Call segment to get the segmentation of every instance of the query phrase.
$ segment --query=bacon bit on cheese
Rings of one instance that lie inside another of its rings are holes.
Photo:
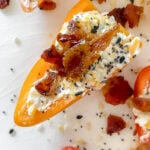
[[[75,45],[79,42],[80,38],[78,37],[74,34],[63,34],[59,33],[57,36],[57,40],[63,47],[63,49],[67,49],[70,48]]]
[[[102,2],[106,2],[106,0],[97,0],[99,4],[104,3]]]
[[[52,10],[56,8],[56,3],[54,1],[50,0],[38,0],[38,7],[42,10]]]
[[[132,5],[134,4],[128,4],[125,9],[124,11],[124,15],[127,20],[128,20],[129,26],[131,28],[136,27],[134,26],[138,26],[141,14],[143,13],[143,7]]]
[[[61,61],[62,57],[61,54],[57,53],[59,52],[57,51],[55,46],[53,45],[48,49],[47,49],[42,53],[41,58],[43,58],[45,61],[59,66],[60,64],[61,66]]]
[[[69,30],[70,30],[70,34],[61,34],[61,33],[57,35],[57,40],[62,47],[61,53],[58,52],[56,47],[54,45],[49,49],[44,51],[41,57],[47,62],[55,64],[57,67],[57,71],[61,74],[65,75],[68,77],[77,78],[82,76],[88,69],[90,65],[94,63],[96,59],[100,56],[96,53],[105,49],[108,45],[119,29],[119,25],[117,25],[113,28],[107,32],[102,35],[101,37],[97,37],[93,38],[92,36],[86,35],[84,34],[82,30],[78,28],[74,21],[71,21],[68,26]],[[80,39],[82,38],[81,37],[87,37],[85,38]],[[84,41],[84,43],[82,42],[80,41]]]
[[[107,134],[112,135],[114,133],[118,132],[122,130],[126,127],[126,124],[124,120],[120,117],[113,115],[110,114],[107,119]]]
[[[110,30],[99,37],[93,39],[90,43],[91,46],[93,51],[105,50],[110,43],[110,42],[114,36],[115,36],[119,29],[119,25],[117,25],[112,29],[110,29]]]
[[[81,44],[75,45],[75,46],[71,48],[67,51],[64,54],[63,61],[63,65],[66,71],[67,75],[68,76],[73,78],[77,78],[82,76],[82,75],[95,60],[98,59],[99,56],[95,53],[92,52],[91,49],[90,45],[86,42],[87,43]]]
[[[124,26],[125,26],[125,25],[127,21],[127,20],[124,15],[124,9],[126,8],[116,8],[114,9],[107,14],[110,16],[114,16],[116,21],[118,22],[116,23],[119,23]]]
[[[3,9],[9,5],[9,0],[0,0],[0,9]]]
[[[56,77],[56,73],[54,72],[48,72],[48,75],[41,81],[37,84],[35,86],[36,89],[40,94],[45,95],[49,95],[50,92],[53,93],[52,90],[53,88],[54,90],[54,84],[56,87],[56,81],[55,83]]]
[[[129,97],[133,94],[133,90],[132,89],[129,85],[127,81],[125,80],[124,79],[122,76],[117,76],[119,77],[113,77],[109,79],[108,80],[106,84],[102,89],[102,91],[105,97],[106,102],[111,104],[113,105],[124,104]]]
[[[141,14],[143,13],[143,7],[137,6],[133,4],[129,4],[124,8],[125,7],[121,8],[116,8],[111,11],[110,11],[108,15],[113,16],[114,16],[117,22],[122,24],[124,27],[127,21],[129,23],[129,27],[132,28],[136,26],[138,26]]]

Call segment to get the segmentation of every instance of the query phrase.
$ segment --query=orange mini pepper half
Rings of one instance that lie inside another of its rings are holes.
[[[14,114],[14,120],[17,125],[24,126],[31,126],[39,123],[51,117],[64,109],[81,98],[81,96],[80,95],[75,98],[75,99],[68,101],[62,98],[55,103],[52,104],[48,110],[44,113],[40,112],[41,111],[36,111],[34,115],[29,115],[28,113],[27,106],[26,102],[28,94],[35,81],[36,81],[44,75],[47,69],[49,69],[52,65],[46,62],[42,59],[39,59],[30,72],[24,83],[22,88],[20,94],[16,108]],[[90,0],[80,0],[68,13],[65,19],[65,22],[70,20],[73,16],[74,15],[80,12],[88,11],[92,10],[96,10],[96,8],[92,3]]]

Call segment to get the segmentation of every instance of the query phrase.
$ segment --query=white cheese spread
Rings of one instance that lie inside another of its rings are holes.
[[[99,59],[98,59],[90,66],[84,77],[85,78],[78,81],[64,77],[63,76],[59,84],[59,89],[54,97],[52,96],[47,96],[41,95],[33,86],[31,89],[27,100],[28,106],[28,112],[31,116],[34,113],[35,109],[39,111],[46,111],[50,105],[56,101],[61,97],[68,95],[72,97],[73,98],[76,96],[83,94],[86,89],[91,90],[94,86],[94,89],[99,89],[104,85],[106,80],[110,77],[112,73],[119,69],[122,69],[125,65],[129,63],[133,57],[134,56],[138,53],[138,49],[136,50],[134,54],[131,55],[128,50],[131,45],[133,45],[136,40],[140,40],[138,38],[134,38],[131,34],[127,35],[121,32],[118,32],[113,38],[110,43],[108,47],[103,51],[99,51]],[[91,11],[89,12],[82,12],[78,14],[73,17],[73,20],[77,22],[81,29],[88,34],[89,33],[93,32],[96,36],[100,36],[103,33],[110,30],[111,29],[116,25],[116,22],[114,18],[106,15],[106,13],[100,14],[99,12],[95,11]],[[69,33],[68,32],[68,22],[65,22],[60,31],[60,33],[65,34]],[[57,49],[61,51],[62,47],[56,39],[55,45]]]

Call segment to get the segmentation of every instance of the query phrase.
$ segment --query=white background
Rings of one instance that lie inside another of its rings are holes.
[[[126,105],[115,107],[105,104],[104,99],[101,93],[98,91],[78,102],[66,110],[66,114],[60,113],[48,121],[34,127],[24,128],[18,127],[13,121],[13,114],[20,89],[28,73],[34,64],[38,59],[43,50],[49,47],[60,27],[67,12],[76,1],[77,0],[57,0],[57,8],[54,10],[49,12],[41,11],[37,9],[32,13],[26,13],[22,11],[17,0],[11,0],[10,5],[5,9],[0,11],[0,149],[5,150],[60,150],[63,145],[78,145],[78,139],[84,139],[87,143],[80,146],[81,148],[85,147],[89,150],[99,150],[103,148],[107,150],[110,148],[113,150],[127,150],[132,147],[137,143],[132,140],[137,138],[132,136],[132,134],[134,129],[133,120],[128,117],[127,113],[133,118],[131,110]],[[139,26],[133,29],[130,29],[131,32],[138,36],[142,33],[144,35],[140,38],[143,42],[143,47],[140,54],[128,67],[123,70],[123,74],[133,88],[135,79],[137,74],[131,71],[132,68],[135,72],[143,67],[150,64],[150,42],[146,42],[150,37],[150,31],[149,27],[150,21],[150,8],[145,7],[144,14],[141,19]],[[120,135],[115,134],[111,137],[105,134],[106,118],[111,113],[121,116],[125,114],[124,119],[128,122],[128,126],[125,130],[121,131]],[[109,4],[113,1],[108,0],[108,4],[98,5],[99,10],[104,11],[110,10],[112,6]],[[118,0],[117,6],[125,6],[125,3],[130,2],[127,0]],[[12,127],[16,133],[13,137],[8,133]],[[59,132],[58,127],[62,125],[66,127],[65,131]],[[82,113],[83,117],[81,120],[77,120],[75,116]],[[103,111],[104,115],[100,118],[95,115],[100,112]],[[89,121],[91,125],[90,129],[87,128]],[[106,108],[101,108],[103,104]],[[68,142],[70,138],[73,142]],[[6,114],[1,113],[5,110]],[[132,126],[133,130],[128,129]],[[15,69],[12,71],[9,69],[11,68]],[[77,128],[77,132],[73,131]],[[82,129],[79,127],[83,125]],[[14,41],[18,39],[18,42]],[[124,138],[124,141],[120,140]]]

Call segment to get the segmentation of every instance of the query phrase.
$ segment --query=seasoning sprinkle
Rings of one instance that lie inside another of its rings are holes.
[[[78,96],[82,94],[83,92],[84,91],[79,91],[75,93],[75,96]]]
[[[100,26],[95,26],[91,29],[91,33],[96,33],[99,27]]]
[[[6,111],[2,111],[3,114],[6,115]]]
[[[82,115],[78,115],[77,114],[76,119],[80,119],[84,117]]]
[[[14,129],[13,128],[9,130],[9,134],[12,136],[14,136],[16,133]]]
[[[13,72],[14,72],[14,68],[10,68],[10,71]]]
[[[123,137],[121,140],[122,141],[124,141]]]
[[[120,37],[116,40],[116,44],[119,44],[121,42],[121,38]]]

